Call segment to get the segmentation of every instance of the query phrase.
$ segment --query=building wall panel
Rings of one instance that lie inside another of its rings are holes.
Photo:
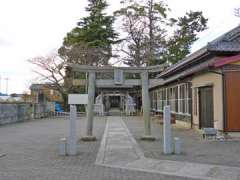
[[[198,102],[199,104],[198,92],[198,88],[200,87],[207,86],[211,85],[213,88],[213,99],[214,123],[214,127],[218,129],[219,130],[223,130],[223,103],[222,80],[222,76],[219,74],[214,73],[210,72],[206,72],[208,73],[200,74],[198,75],[193,77],[192,82],[192,97],[193,119],[193,125],[198,128],[199,126],[199,107]]]
[[[226,92],[226,110],[227,108],[226,115],[226,131],[240,131],[240,88],[240,72],[238,71],[231,71],[233,72],[229,72],[225,73]]]

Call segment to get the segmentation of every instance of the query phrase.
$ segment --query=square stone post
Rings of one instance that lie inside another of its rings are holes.
[[[70,155],[76,155],[77,153],[77,147],[76,130],[76,122],[77,114],[76,105],[70,105],[70,120],[69,124],[70,122],[69,129],[69,136],[67,140],[67,154]]]
[[[105,113],[104,110],[103,100],[104,96],[103,92],[101,92],[101,105],[102,103],[101,108],[101,116],[104,116]]]
[[[155,140],[155,139],[151,134],[151,128],[150,111],[150,105],[149,88],[149,84],[148,73],[149,72],[145,71],[141,73],[142,87],[142,103],[143,111],[144,129],[144,137],[143,135],[141,139],[144,140]]]
[[[94,71],[90,71],[89,73],[88,80],[88,96],[87,113],[87,119],[86,132],[86,136],[81,139],[87,141],[93,141],[97,139],[95,138],[97,137],[93,136],[93,128],[94,110],[95,92],[95,82],[96,76],[95,78],[95,73]]]
[[[173,149],[172,148],[172,140],[171,123],[171,117],[170,106],[166,106],[164,107],[163,120],[163,142],[164,140],[163,145],[163,150],[164,154],[172,154]]]

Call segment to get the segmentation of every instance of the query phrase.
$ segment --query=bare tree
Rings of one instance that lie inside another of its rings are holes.
[[[122,26],[124,31],[127,35],[125,39],[122,44],[122,52],[126,55],[124,60],[126,64],[133,66],[142,66],[151,65],[153,60],[162,56],[163,51],[162,44],[164,44],[163,39],[164,34],[165,36],[165,30],[159,27],[159,23],[166,24],[165,19],[167,9],[165,3],[164,5],[161,1],[157,3],[152,0],[145,0],[141,1],[135,0],[123,0],[122,3],[124,7],[114,13],[121,17],[123,22]]]
[[[50,88],[57,90],[61,95],[64,103],[64,108],[66,111],[67,107],[67,98],[68,94],[73,88],[73,87],[72,83],[66,83],[65,84],[66,74],[66,68],[67,64],[65,60],[59,57],[59,55],[55,54],[56,55],[44,56],[38,56],[27,61],[34,65],[35,65],[35,70],[32,71],[38,75],[38,79],[42,82],[47,82],[52,84],[53,85],[48,88]],[[70,81],[66,81],[67,82],[72,82]]]
[[[121,0],[123,6],[124,7],[114,13],[121,18],[123,30],[126,36],[123,46],[122,51],[126,56],[125,63],[134,66],[146,66],[158,64],[166,64],[175,63],[190,53],[190,46],[198,39],[197,34],[207,28],[207,19],[203,16],[201,11],[193,11],[187,12],[183,17],[171,18],[170,15],[170,10],[167,5],[161,0]]]

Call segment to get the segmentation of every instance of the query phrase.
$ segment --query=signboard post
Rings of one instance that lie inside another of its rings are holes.
[[[88,94],[69,94],[68,97],[68,104],[73,105],[78,105],[82,104],[84,105],[88,104]]]
[[[68,99],[68,103],[70,106],[70,119],[69,132],[69,136],[67,140],[67,154],[70,155],[76,155],[77,153],[77,143],[76,130],[76,126],[77,110],[76,105],[82,104],[86,105],[88,102],[88,95],[86,94],[69,94]]]

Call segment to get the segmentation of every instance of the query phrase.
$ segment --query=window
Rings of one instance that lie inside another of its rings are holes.
[[[178,86],[179,90],[179,97],[178,99],[179,103],[178,103],[179,105],[178,112],[184,114],[190,114],[189,105],[190,101],[189,92],[189,88],[188,84],[182,84]]]
[[[161,104],[161,90],[159,90],[161,89],[157,90],[157,105],[156,109],[159,110],[160,110]]]
[[[178,87],[176,86],[171,88],[170,89],[169,100],[169,104],[171,107],[171,111],[173,112],[177,112],[178,110],[178,104],[177,100],[178,94]]]
[[[158,103],[157,110],[159,111],[163,111],[163,108],[166,104],[166,97],[165,92],[166,94],[166,89],[162,88],[163,89],[159,89],[158,92]]]
[[[156,110],[157,108],[157,91],[155,90],[153,91],[152,91],[150,95],[151,99],[151,106],[152,110]]]
[[[166,102],[166,100],[165,89],[157,89],[153,91],[152,91],[150,96],[151,98],[151,107],[153,110],[162,111],[164,106],[165,106]]]
[[[191,101],[189,90],[189,86],[187,83],[183,83],[183,84],[176,85],[171,87],[163,88],[158,89],[153,91],[153,93],[151,97],[152,101],[152,108],[159,111],[163,111],[165,105],[170,105],[171,109],[171,112],[181,114],[190,114],[190,105],[189,105]]]
[[[167,100],[167,88],[163,89],[162,93],[163,97],[162,102],[163,107],[167,105],[168,105]]]

